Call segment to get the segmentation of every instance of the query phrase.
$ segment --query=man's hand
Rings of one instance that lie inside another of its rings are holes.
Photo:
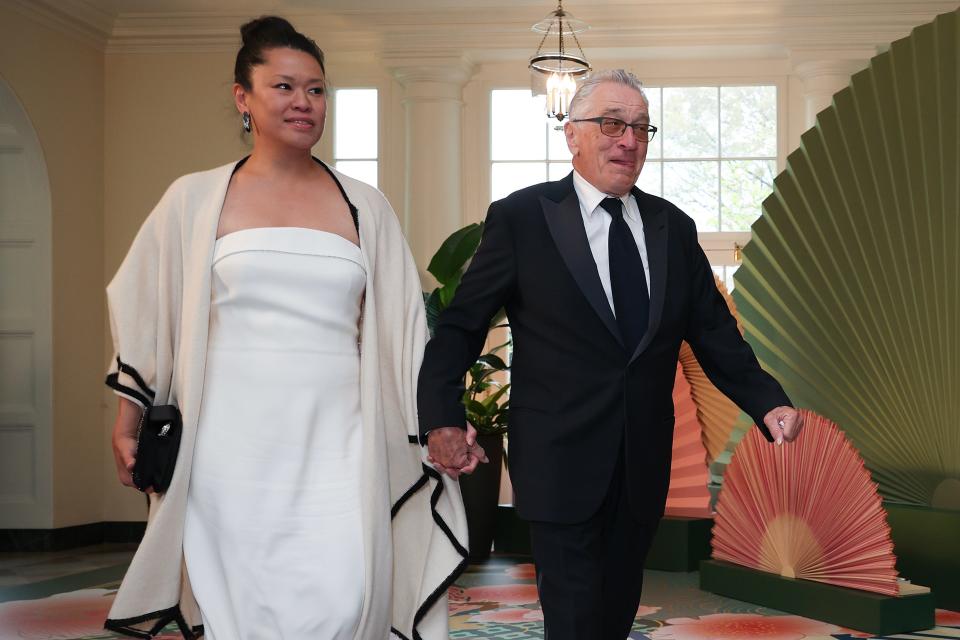
[[[804,422],[801,413],[794,408],[787,406],[781,406],[773,409],[765,415],[763,421],[769,433],[774,437],[776,444],[781,445],[784,441],[789,442],[794,441],[799,435],[803,427]]]
[[[466,430],[456,427],[444,427],[431,430],[428,435],[428,462],[432,463],[436,469],[454,479],[458,479],[461,473],[471,474],[480,462],[487,463],[488,459],[483,449],[476,441],[477,432],[473,426],[468,423]]]

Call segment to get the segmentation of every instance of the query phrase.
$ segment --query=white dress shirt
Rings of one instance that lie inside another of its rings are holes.
[[[584,226],[591,250],[610,308],[615,312],[612,295],[609,261],[608,239],[610,226],[612,219],[609,213],[600,206],[601,201],[610,196],[600,191],[574,170],[573,175],[573,183],[578,198]],[[631,193],[620,198],[624,206],[624,217],[637,245],[643,265],[648,294],[650,293],[650,283],[649,266],[642,220],[636,200]]]

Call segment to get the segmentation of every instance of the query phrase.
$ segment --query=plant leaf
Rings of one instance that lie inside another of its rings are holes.
[[[475,400],[467,400],[464,404],[467,411],[476,414],[480,416],[487,416],[489,412],[487,407],[480,402]]]
[[[425,301],[425,307],[427,323],[430,334],[432,338],[440,312],[442,309],[439,292],[439,288],[428,294],[424,293]]]
[[[447,285],[456,275],[459,282],[459,274],[467,262],[475,253],[482,235],[483,223],[473,223],[462,228],[450,235],[441,245],[431,260],[427,270],[442,284]]]
[[[478,358],[479,361],[484,363],[493,368],[494,370],[499,371],[507,370],[509,368],[503,359],[491,352],[486,353]]]
[[[495,407],[497,406],[497,401],[509,390],[509,385],[504,385],[495,392],[485,398],[480,402],[489,408],[492,406]]]
[[[439,288],[439,292],[441,303],[441,310],[446,308],[452,300],[460,283],[463,274],[463,270],[458,270],[451,275],[448,280],[444,282],[442,287]]]

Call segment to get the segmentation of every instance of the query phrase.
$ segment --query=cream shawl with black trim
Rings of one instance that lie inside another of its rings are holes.
[[[447,638],[446,588],[466,564],[466,523],[458,485],[423,463],[424,452],[416,442],[416,382],[427,332],[418,273],[394,213],[380,191],[329,169],[358,213],[360,244],[367,275],[361,338],[361,403],[363,434],[363,471],[362,502],[366,589],[357,640],[388,638]],[[220,213],[235,162],[212,170],[188,175],[174,182],[140,229],[129,252],[107,289],[115,356],[107,381],[118,393],[138,403],[177,404],[183,415],[183,433],[177,465],[167,494],[152,499],[146,532],[111,608],[106,627],[138,637],[147,637],[175,620],[186,638],[197,634],[201,622],[183,562],[182,543],[186,501],[204,377],[211,292],[211,264]]]

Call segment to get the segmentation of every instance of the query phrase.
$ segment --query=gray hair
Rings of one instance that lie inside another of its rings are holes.
[[[571,120],[583,116],[584,104],[598,85],[609,82],[623,85],[633,89],[640,93],[645,103],[649,104],[649,100],[644,92],[642,82],[633,74],[623,69],[601,70],[591,74],[579,87],[571,101],[569,111]]]

